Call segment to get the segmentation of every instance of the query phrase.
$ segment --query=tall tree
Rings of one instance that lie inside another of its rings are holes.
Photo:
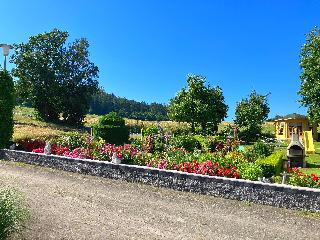
[[[88,60],[89,55],[88,50],[89,45],[86,39],[80,39],[68,45],[66,43],[69,33],[55,29],[53,31],[40,34],[30,37],[28,43],[15,44],[15,52],[12,56],[11,60],[15,65],[13,71],[13,75],[18,78],[17,85],[18,96],[31,102],[40,115],[44,120],[53,121],[58,120],[61,112],[65,121],[76,124],[81,123],[84,115],[88,109],[92,94],[97,90],[98,84],[96,79],[98,76],[98,68]]]
[[[306,42],[302,48],[300,54],[300,65],[302,72],[300,76],[301,82],[299,93],[302,97],[301,102],[302,105],[308,108],[308,115],[311,121],[315,123],[320,123],[320,29],[316,27],[307,34],[306,38]]]
[[[238,103],[237,103],[235,115],[235,121],[236,125],[240,128],[240,136],[244,140],[249,141],[253,141],[257,139],[259,135],[262,131],[262,125],[267,118],[270,110],[267,100],[267,95],[261,95],[253,91],[249,96],[249,98],[244,98]]]
[[[57,76],[62,87],[62,115],[66,122],[71,123],[76,123],[78,124],[82,122],[86,113],[88,112],[92,97],[98,90],[98,83],[96,79],[98,76],[98,68],[93,63],[89,61],[89,51],[88,53],[89,44],[86,39],[83,38],[71,44],[65,53],[65,60],[63,63],[63,75]]]
[[[227,115],[228,106],[224,103],[224,97],[221,88],[217,87],[205,86],[205,78],[201,76],[190,75],[187,79],[188,88],[184,88],[173,98],[170,101],[168,109],[168,114],[170,119],[180,122],[186,122],[191,123],[192,131],[195,132],[195,127],[197,126],[201,127],[203,132],[205,133],[209,130],[216,131],[218,125]]]
[[[0,71],[0,148],[2,148],[7,147],[12,137],[14,124],[13,119],[14,97],[14,86],[12,77],[11,77],[7,71]]]

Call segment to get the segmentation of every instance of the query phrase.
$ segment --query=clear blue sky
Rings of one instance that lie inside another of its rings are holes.
[[[297,92],[299,88],[299,51],[305,40],[305,34],[315,26],[320,26],[320,0],[270,0],[266,1],[248,0],[219,1],[209,0],[126,0],[92,0],[88,1],[80,0],[19,0],[3,0],[0,18],[1,25],[0,42],[9,43],[25,42],[32,35],[57,28],[70,32],[70,42],[77,38],[86,37],[90,43],[91,60],[100,68],[100,83],[106,90],[120,96],[141,101],[167,103],[186,83],[186,75],[190,73],[205,75],[212,86],[219,85],[223,90],[229,109],[227,121],[233,118],[236,103],[249,94],[253,89],[262,94],[271,93],[269,100],[271,111],[268,117],[296,112],[304,114],[306,110],[299,105]]]

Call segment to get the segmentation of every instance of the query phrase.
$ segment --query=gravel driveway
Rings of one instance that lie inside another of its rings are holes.
[[[24,192],[31,209],[32,217],[28,224],[24,239],[148,239],[320,239],[320,215],[307,213],[236,201],[153,187],[146,185],[83,175],[27,165],[0,161],[0,184],[13,186]]]

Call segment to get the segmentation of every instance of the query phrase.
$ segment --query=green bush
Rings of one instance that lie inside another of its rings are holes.
[[[131,138],[130,141],[131,146],[134,148],[136,148],[141,149],[142,147],[142,140],[139,138]]]
[[[238,137],[241,140],[246,142],[247,143],[251,143],[258,140],[260,138],[261,132],[261,127],[258,127],[256,128],[251,129],[247,128],[239,128]]]
[[[153,125],[150,126],[146,128],[142,128],[142,135],[145,136],[149,136],[154,135],[159,133],[159,130],[157,126]]]
[[[225,164],[225,159],[223,155],[218,153],[211,153],[207,152],[205,153],[201,153],[199,157],[198,156],[198,161],[201,163],[205,161],[209,160],[215,163],[218,163],[223,166],[226,165],[230,165],[228,164],[229,163]]]
[[[211,135],[206,136],[200,135],[195,135],[194,137],[199,143],[203,152],[211,152],[215,151],[216,144],[219,142],[218,137],[214,136],[209,136]]]
[[[256,161],[256,164],[260,166],[263,171],[263,176],[268,177],[270,177],[274,175],[278,175],[281,173],[283,164],[283,153],[282,151],[279,151],[275,152],[269,156],[263,159],[260,159]]]
[[[257,158],[261,158],[266,157],[270,155],[271,155],[274,150],[274,146],[270,144],[262,142],[263,141],[259,141],[254,143],[252,150],[254,154]]]
[[[12,78],[7,71],[0,71],[0,148],[4,148],[8,146],[13,134],[13,127],[14,123],[13,120],[14,96],[14,84]]]
[[[21,194],[14,189],[6,188],[0,188],[0,239],[8,239],[12,233],[18,233],[22,230],[24,226],[24,222],[28,219],[28,211],[23,198]]]
[[[229,124],[225,126],[220,130],[219,134],[225,141],[228,137],[229,138],[234,136],[234,127],[230,124]]]
[[[257,180],[258,178],[263,176],[263,172],[260,166],[256,164],[252,163],[244,163],[239,165],[238,169],[240,176],[242,179],[253,180]]]
[[[179,136],[175,136],[170,139],[169,144],[170,146],[178,148],[183,148],[188,151],[193,151],[196,149],[201,149],[201,145],[200,143],[194,136],[190,135],[177,135]]]
[[[156,137],[155,139],[154,146],[154,151],[161,152],[165,150],[166,145],[164,139],[160,137]]]
[[[127,127],[125,125],[125,120],[119,116],[116,112],[112,112],[100,118],[99,123],[94,126],[93,128],[93,132],[95,137],[100,137],[108,143],[117,144],[115,145],[120,145],[124,143],[127,143],[129,139],[129,131]]]
[[[224,165],[228,165],[228,164],[233,166],[237,166],[237,167],[243,164],[248,163],[249,163],[249,159],[248,159],[246,154],[242,152],[238,151],[231,151],[227,153],[224,158],[223,158],[221,163]]]

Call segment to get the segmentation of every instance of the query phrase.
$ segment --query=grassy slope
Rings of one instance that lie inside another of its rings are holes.
[[[60,135],[65,132],[76,131],[77,129],[72,128],[58,124],[48,123],[37,119],[36,114],[33,108],[21,107],[16,107],[14,111],[15,131],[14,135],[14,139],[20,139],[24,137],[28,137],[35,138],[39,136],[53,136]],[[146,127],[157,124],[157,121],[146,121],[129,119],[125,119],[126,125],[136,125]],[[161,121],[160,124],[164,129],[169,128],[173,128],[186,127],[189,125],[186,123],[179,123],[171,121]],[[84,126],[91,126],[97,123],[100,116],[96,115],[87,115],[85,119]],[[274,132],[274,127],[273,122],[268,122],[264,124],[263,129],[264,132]],[[219,126],[219,131],[229,124],[233,125],[233,122],[222,122]]]
[[[58,136],[66,132],[77,131],[77,129],[65,126],[58,124],[48,123],[37,119],[36,114],[33,108],[21,107],[16,107],[14,111],[14,119],[15,123],[14,136],[14,140],[26,138],[27,137],[32,138],[36,138],[45,136],[50,137]],[[130,126],[137,125],[143,127],[147,127],[158,123],[155,121],[146,121],[129,119],[125,119],[126,125]],[[178,128],[182,127],[186,127],[189,125],[186,123],[179,123],[171,121],[161,121],[160,124],[162,128],[167,129]],[[99,115],[87,115],[85,119],[84,126],[91,126],[97,123],[99,119]],[[263,132],[274,132],[274,127],[273,122],[266,122],[263,127]],[[223,129],[226,125],[233,124],[233,122],[222,122],[219,126],[219,130]]]
[[[59,136],[67,132],[76,131],[76,129],[60,125],[59,124],[47,123],[36,118],[36,112],[31,108],[20,107],[16,107],[14,111],[14,131],[13,140],[16,141],[20,139],[29,138],[38,139],[36,138],[52,137]]]
[[[35,139],[40,138],[50,138],[63,135],[67,132],[78,131],[78,129],[66,126],[60,124],[48,123],[37,119],[36,113],[33,108],[21,107],[16,107],[14,111],[14,123],[15,121],[13,141],[16,141],[20,139],[29,138]],[[158,122],[155,121],[145,121],[129,119],[125,119],[126,125],[136,125],[146,127],[154,125]],[[185,123],[180,123],[169,121],[163,121],[159,123],[164,129],[171,128],[187,127],[188,125]],[[94,115],[87,115],[84,122],[84,126],[91,126],[97,123],[100,116]]]

